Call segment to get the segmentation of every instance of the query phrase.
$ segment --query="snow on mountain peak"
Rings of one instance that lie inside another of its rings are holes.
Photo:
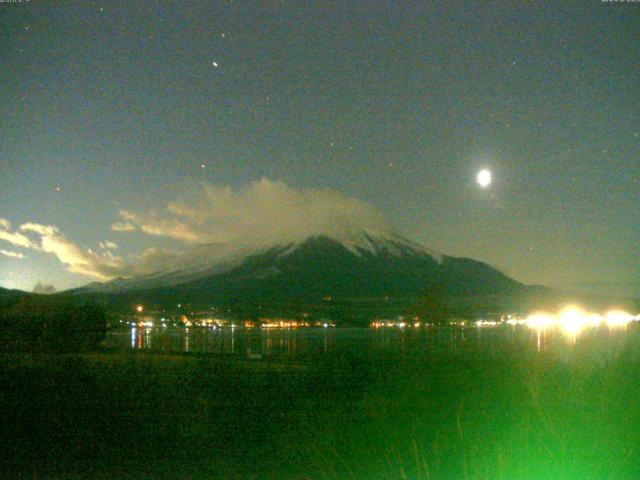
[[[159,256],[143,268],[130,268],[131,272],[151,273],[109,283],[113,286],[145,286],[151,283],[174,284],[221,273],[241,265],[247,258],[273,251],[282,257],[291,254],[309,239],[322,237],[334,240],[356,256],[385,254],[399,256],[429,256],[438,261],[442,257],[397,235],[383,214],[371,204],[330,189],[295,189],[281,182],[262,179],[246,186],[235,188],[206,185],[190,197],[172,201],[163,213],[152,211],[145,213],[121,211],[122,220],[129,223],[131,229],[150,234],[173,238],[193,247],[182,255]]]
[[[391,230],[359,228],[344,225],[333,225],[331,229],[317,230],[305,237],[284,235],[279,238],[270,238],[258,235],[248,235],[231,242],[200,245],[177,258],[174,263],[166,269],[152,274],[109,282],[93,288],[99,290],[118,290],[173,285],[196,280],[229,271],[243,264],[245,260],[253,256],[272,253],[278,258],[284,258],[293,253],[314,238],[324,238],[334,241],[358,257],[368,254],[375,256],[383,254],[399,257],[422,257],[429,256],[439,263],[443,261],[443,255],[425,248],[398,235]]]

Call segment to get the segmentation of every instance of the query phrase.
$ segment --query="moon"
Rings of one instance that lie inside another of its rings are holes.
[[[480,187],[484,189],[489,187],[492,181],[492,176],[491,172],[487,169],[482,169],[477,175],[477,176],[476,180]]]

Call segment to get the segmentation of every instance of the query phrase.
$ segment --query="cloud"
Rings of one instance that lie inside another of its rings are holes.
[[[152,211],[140,214],[127,210],[122,210],[118,213],[122,221],[133,226],[138,231],[151,235],[170,237],[188,243],[205,243],[234,241],[248,235],[273,241],[294,241],[344,228],[358,228],[373,231],[391,232],[391,227],[379,211],[369,204],[330,189],[298,189],[290,187],[282,182],[263,179],[237,189],[204,184],[189,198],[169,202],[162,214]]]
[[[61,233],[57,226],[30,222],[24,223],[15,231],[11,231],[11,223],[6,219],[0,217],[0,239],[21,247],[36,251],[53,255],[71,272],[101,280],[107,280],[117,277],[126,277],[152,273],[168,266],[179,254],[156,248],[149,248],[139,255],[132,255],[128,261],[113,253],[119,246],[115,243],[107,240],[99,242],[100,252],[81,247]],[[0,249],[0,255],[18,259],[27,258],[23,253]]]
[[[150,235],[163,236],[169,237],[188,242],[194,242],[194,243],[206,241],[204,234],[198,232],[191,227],[187,223],[174,219],[162,219],[152,213],[152,216],[146,220],[140,226],[141,231]]]
[[[131,273],[133,275],[147,274],[174,267],[176,260],[181,256],[181,252],[175,252],[155,247],[147,248],[141,255],[132,255],[131,258],[132,262]]]
[[[120,222],[112,224],[112,229],[116,231],[129,231],[138,230],[149,235],[168,237],[180,240],[185,242],[198,243],[206,240],[203,232],[199,232],[187,223],[177,218],[163,218],[154,211],[151,211],[144,215],[140,215],[124,210],[120,210],[119,215],[124,222]]]
[[[58,233],[57,227],[49,225],[49,226],[44,225],[35,223],[27,223],[20,226],[20,231],[31,231],[36,233],[42,236],[49,236],[54,235]]]
[[[117,222],[112,224],[111,228],[113,231],[120,232],[128,232],[135,231],[136,227],[132,224],[127,222]]]
[[[114,254],[113,250],[117,249],[118,245],[109,241],[99,242],[99,246],[103,251],[99,252],[86,248],[81,247],[61,233],[55,225],[46,225],[30,222],[20,226],[19,231],[37,235],[37,240],[28,239],[30,248],[42,252],[54,255],[62,264],[67,265],[67,271],[101,280],[107,280],[117,277],[127,277],[152,273],[170,265],[179,254],[156,248],[147,249],[140,255],[132,255],[129,262],[123,258]],[[22,254],[0,250],[2,254],[23,258]]]
[[[10,257],[15,258],[21,259],[25,258],[25,254],[24,256],[22,253],[4,250],[2,249],[0,249],[0,254]]]
[[[111,242],[107,240],[106,240],[102,242],[99,242],[99,247],[105,250],[114,250],[118,248],[118,245],[113,242]]]
[[[142,213],[122,209],[118,212],[119,220],[111,225],[112,231],[125,232],[137,231],[152,236],[173,238],[187,245],[232,242],[250,238],[254,241],[264,240],[269,243],[298,241],[310,236],[331,233],[344,228],[356,228],[378,233],[390,233],[392,229],[379,211],[369,204],[329,189],[295,189],[281,182],[263,179],[239,188],[223,187],[205,184],[193,189],[187,197],[170,201],[160,213],[153,210]],[[71,272],[101,280],[147,274],[174,267],[179,262],[181,253],[152,247],[136,255],[129,255],[126,259],[114,253],[118,245],[110,241],[99,242],[97,251],[82,247],[66,237],[56,226],[30,222],[22,225],[14,233],[8,220],[0,219],[0,239],[27,248],[53,255]],[[1,251],[5,255],[15,256],[23,254]]]
[[[183,204],[172,202],[167,203],[167,211],[176,215],[182,216],[194,219],[198,217],[198,211],[195,209]]]
[[[126,275],[131,271],[131,267],[120,257],[116,256],[109,250],[102,253],[95,252],[90,249],[83,249],[60,233],[57,227],[50,225],[45,225],[34,223],[21,224],[20,231],[29,232],[39,235],[39,244],[32,243],[34,249],[55,255],[60,262],[66,265],[69,272],[93,277],[102,280],[106,280],[121,275]]]
[[[16,246],[27,248],[35,248],[35,246],[28,237],[21,233],[17,231],[12,233],[10,230],[11,228],[11,223],[7,220],[3,218],[0,218],[0,239],[9,243]]]

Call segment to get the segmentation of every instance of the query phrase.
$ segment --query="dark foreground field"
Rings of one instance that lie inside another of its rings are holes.
[[[506,479],[511,480],[570,479],[640,479],[640,362],[632,352],[620,352],[596,365],[578,360],[562,361],[549,354],[515,353],[511,355],[435,356],[417,358],[339,353],[302,364],[239,362],[209,357],[168,356],[136,354],[8,355],[1,356],[0,394],[2,478],[136,478],[159,479],[191,478],[358,479]]]

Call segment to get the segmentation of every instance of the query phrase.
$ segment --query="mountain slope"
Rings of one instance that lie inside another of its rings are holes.
[[[436,287],[446,295],[485,295],[520,291],[524,286],[485,264],[472,260],[441,255],[396,235],[382,235],[371,232],[345,229],[337,234],[313,236],[301,242],[271,245],[267,242],[240,242],[234,245],[203,246],[184,256],[172,268],[150,275],[128,279],[120,279],[102,284],[93,284],[77,293],[91,292],[118,295],[137,293],[147,298],[180,299],[184,302],[230,302],[267,303],[316,302],[328,297],[343,299],[376,299],[392,297],[413,301],[429,289]]]

